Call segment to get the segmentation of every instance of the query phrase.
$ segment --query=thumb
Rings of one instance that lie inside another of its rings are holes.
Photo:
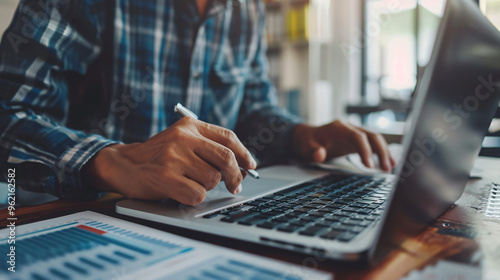
[[[321,146],[315,149],[313,153],[313,161],[316,163],[321,163],[325,161],[327,156],[327,152],[325,148]]]
[[[307,147],[308,145],[307,152],[306,158],[316,163],[321,163],[325,161],[327,157],[327,149],[317,141],[314,137],[310,137],[307,142]]]

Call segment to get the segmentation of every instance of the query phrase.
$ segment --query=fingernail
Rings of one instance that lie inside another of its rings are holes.
[[[235,194],[239,194],[242,190],[242,185],[240,184],[235,191]]]

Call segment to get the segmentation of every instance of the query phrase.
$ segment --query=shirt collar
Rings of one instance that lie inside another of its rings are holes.
[[[175,5],[176,12],[185,23],[195,24],[201,21],[202,19],[200,16],[197,5],[196,0],[181,0],[179,1],[173,1]],[[233,6],[232,2],[233,0],[209,0],[207,4],[207,11],[204,18],[209,18],[215,16],[229,8]]]

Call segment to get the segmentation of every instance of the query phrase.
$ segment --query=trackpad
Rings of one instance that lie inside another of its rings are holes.
[[[242,183],[243,189],[241,193],[234,195],[227,190],[223,182],[219,183],[217,187],[207,193],[206,198],[203,203],[193,207],[198,212],[206,212],[211,211],[231,205],[237,204],[244,201],[249,200],[257,196],[263,196],[297,183],[297,180],[291,180],[272,178],[268,178],[254,179],[247,176]]]

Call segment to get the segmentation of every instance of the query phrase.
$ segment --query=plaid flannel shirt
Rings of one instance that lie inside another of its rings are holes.
[[[201,120],[235,130],[242,141],[261,161],[268,162],[285,159],[291,150],[290,136],[293,126],[300,120],[276,106],[276,91],[267,75],[266,45],[262,37],[264,26],[264,7],[260,0],[225,1],[215,0],[210,2],[206,16],[201,19],[194,0],[21,0],[11,24],[4,34],[0,48],[0,161],[5,178],[7,167],[16,168],[17,185],[27,190],[50,193],[65,198],[95,198],[98,194],[80,175],[83,166],[101,149],[111,144],[141,142],[167,128],[180,118],[173,113],[174,104],[180,102],[197,114]]]

